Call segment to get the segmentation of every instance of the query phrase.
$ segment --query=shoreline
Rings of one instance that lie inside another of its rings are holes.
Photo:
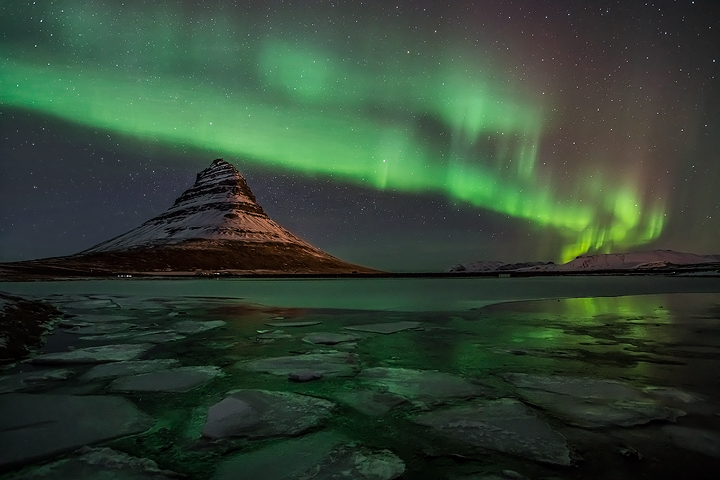
[[[268,306],[322,309],[393,311],[468,311],[493,303],[540,299],[607,297],[618,297],[638,295],[684,293],[720,293],[720,276],[666,276],[600,275],[566,276],[540,276],[520,278],[502,278],[483,276],[455,276],[442,278],[415,276],[338,278],[334,277],[196,277],[174,278],[148,277],[78,279],[48,281],[0,282],[0,290],[11,294],[41,297],[69,294],[87,294],[98,296],[193,298],[234,298],[242,302]]]
[[[520,278],[545,277],[601,277],[605,276],[642,277],[699,277],[720,278],[720,268],[715,265],[707,268],[677,268],[647,271],[648,270],[606,270],[584,271],[535,271],[531,272],[519,271],[465,272],[390,272],[368,273],[316,273],[260,271],[216,270],[161,272],[144,271],[104,272],[75,272],[63,274],[55,273],[19,273],[4,271],[0,265],[0,284],[10,282],[68,281],[112,279],[144,279],[173,280],[218,278],[263,279],[283,278],[290,279],[348,279],[409,278]]]

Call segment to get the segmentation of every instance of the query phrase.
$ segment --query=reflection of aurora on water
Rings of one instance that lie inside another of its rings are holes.
[[[118,5],[103,6],[64,1],[42,13],[45,25],[39,45],[3,45],[0,98],[4,105],[33,111],[142,140],[207,149],[274,167],[314,175],[322,175],[372,188],[408,192],[441,192],[449,198],[503,214],[558,232],[565,243],[558,255],[564,262],[583,252],[625,249],[655,240],[663,230],[665,207],[660,200],[646,197],[637,178],[629,176],[620,181],[600,171],[577,172],[571,185],[560,183],[551,165],[542,165],[538,156],[544,137],[553,128],[549,119],[550,105],[530,87],[505,76],[495,60],[428,42],[422,52],[387,47],[401,43],[414,43],[413,34],[392,33],[387,39],[366,36],[350,59],[329,41],[317,42],[284,33],[254,37],[250,22],[222,15],[222,28],[203,28],[218,11],[210,11],[192,25],[184,23],[182,11],[168,6],[145,7],[144,11],[131,11]]]
[[[671,296],[657,295],[638,295],[634,296],[570,298],[535,301],[515,304],[511,303],[489,307],[490,316],[469,320],[463,320],[455,327],[473,331],[475,335],[455,344],[452,357],[449,361],[466,372],[477,372],[499,367],[498,362],[508,362],[508,357],[519,356],[518,363],[526,356],[533,357],[538,365],[556,361],[564,356],[570,361],[578,361],[582,358],[575,355],[577,350],[592,352],[595,345],[601,345],[599,350],[612,356],[615,349],[627,344],[631,345],[637,342],[655,344],[677,342],[678,338],[671,338],[672,330],[668,330],[674,320],[672,308],[666,307]],[[623,350],[622,355],[632,355]]]
[[[670,321],[670,312],[664,306],[666,299],[659,295],[638,295],[636,296],[602,297],[572,298],[563,299],[556,303],[555,308],[551,305],[549,310],[567,318],[573,318],[580,322],[591,324],[602,324],[602,318],[596,318],[607,315],[614,315],[626,317],[632,320],[641,320],[645,318],[651,318],[656,322],[666,323]]]

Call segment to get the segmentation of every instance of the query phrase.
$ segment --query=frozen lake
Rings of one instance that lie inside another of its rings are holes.
[[[720,278],[708,277],[605,277],[284,280],[221,279],[72,281],[0,284],[0,291],[40,299],[56,306],[63,315],[38,356],[3,371],[0,377],[0,473],[21,471],[22,478],[174,478],[172,471],[195,478],[288,479],[292,478],[447,479],[569,478],[632,479],[716,478],[720,467]]]
[[[720,292],[720,277],[608,276],[573,277],[484,278],[480,277],[439,279],[435,278],[289,279],[214,279],[150,280],[128,279],[89,281],[29,282],[9,282],[0,284],[0,290],[25,295],[46,296],[50,294],[99,294],[133,296],[153,296],[170,298],[203,297],[231,298],[262,305],[310,308],[332,308],[365,310],[440,311],[466,310],[500,302],[549,298],[559,298],[642,295],[647,294]]]

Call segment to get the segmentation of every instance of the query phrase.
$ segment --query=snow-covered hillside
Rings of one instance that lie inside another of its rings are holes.
[[[554,270],[561,271],[582,271],[605,270],[642,269],[661,268],[671,265],[691,265],[712,263],[712,259],[699,255],[668,250],[652,250],[648,251],[627,253],[583,255],[565,264],[557,266]]]
[[[476,272],[498,272],[517,271],[532,268],[542,268],[555,266],[552,262],[533,262],[511,263],[506,263],[498,261],[477,261],[475,262],[461,263],[454,265],[445,271],[449,273],[465,272],[469,273]]]
[[[700,255],[669,250],[653,250],[649,251],[625,253],[582,255],[565,264],[535,262],[515,263],[511,264],[494,261],[481,261],[456,264],[445,271],[450,272],[465,272],[469,273],[478,272],[541,272],[571,272],[625,270],[647,270],[671,268],[675,266],[702,265],[720,262],[720,256],[712,255]]]
[[[234,166],[221,159],[217,159],[209,167],[198,174],[195,184],[178,198],[173,206],[164,213],[147,221],[138,227],[124,234],[99,244],[81,253],[97,253],[177,244],[182,241],[194,239],[259,242],[296,243],[310,248],[314,248],[270,219],[259,205],[244,178]]]

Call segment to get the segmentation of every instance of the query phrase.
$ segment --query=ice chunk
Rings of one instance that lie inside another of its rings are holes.
[[[385,391],[405,398],[423,403],[437,403],[453,398],[464,398],[480,396],[488,390],[472,383],[460,377],[437,371],[377,367],[363,370],[357,378],[375,386],[377,390]]]
[[[148,373],[119,378],[112,383],[110,389],[116,391],[168,392],[185,392],[204,384],[217,377],[222,375],[222,371],[219,367],[209,366],[193,366],[189,367],[182,367],[169,370]]]
[[[581,398],[599,398],[621,400],[640,400],[644,398],[641,390],[631,385],[619,381],[578,377],[568,377],[556,375],[545,376],[516,373],[511,373],[501,376],[507,381],[519,388],[526,389],[534,389]]]
[[[4,376],[0,376],[0,393],[7,393],[25,389],[40,385],[46,385],[47,383],[65,380],[75,375],[74,370],[64,369],[58,369],[54,370],[33,371]]]
[[[242,368],[252,371],[267,373],[284,376],[309,371],[317,372],[324,377],[353,376],[359,369],[356,356],[348,352],[335,352],[331,353],[312,353],[300,355],[266,358],[237,364]]]
[[[146,342],[139,344],[124,344],[108,345],[76,349],[71,351],[41,354],[32,359],[30,363],[39,364],[84,364],[105,363],[109,362],[134,360],[155,346]]]
[[[179,321],[172,325],[172,328],[176,331],[180,333],[190,334],[199,333],[224,326],[227,323],[221,320],[211,321],[201,321],[185,320],[183,321]]]
[[[612,426],[626,427],[644,424],[656,420],[675,421],[677,417],[685,415],[683,411],[663,406],[649,398],[653,390],[644,391],[631,385],[618,381],[577,377],[543,376],[513,373],[502,376],[508,381],[519,388],[517,392],[523,399],[548,411],[570,424],[588,428]]]
[[[360,445],[352,445],[342,436],[334,432],[320,432],[290,440],[248,453],[239,454],[221,463],[213,479],[220,480],[241,478],[271,480],[310,479],[338,479],[342,478],[362,480],[390,480],[400,477],[405,471],[405,466],[402,460],[388,450],[371,450]]]
[[[146,332],[136,331],[98,335],[92,335],[79,337],[81,340],[90,341],[106,341],[125,340],[131,343],[163,343],[185,339],[186,337],[173,331],[161,330],[155,330]]]
[[[337,395],[338,400],[351,406],[363,414],[371,416],[381,416],[385,414],[395,407],[407,401],[405,398],[389,393],[378,392],[370,390],[356,390],[348,392],[342,392]]]
[[[141,374],[164,370],[179,366],[180,362],[175,359],[155,359],[153,360],[146,360],[119,362],[98,365],[92,368],[80,377],[81,380],[91,380]]]
[[[156,463],[149,459],[134,457],[122,452],[116,451],[109,448],[96,448],[84,447],[77,451],[77,455],[45,465],[24,470],[18,476],[13,476],[13,480],[66,480],[89,479],[138,480],[167,480],[186,477],[171,471],[159,469]]]
[[[5,469],[43,459],[84,446],[142,432],[152,425],[151,418],[141,412],[130,402],[123,398],[108,396],[82,396],[9,393],[0,396],[0,460],[0,469]]]
[[[321,321],[276,321],[272,322],[265,322],[266,325],[272,326],[277,328],[294,327],[301,327],[312,326],[321,324]]]
[[[313,344],[332,345],[345,342],[354,342],[362,339],[355,334],[341,333],[315,332],[307,335],[303,338],[303,341]]]
[[[64,330],[65,332],[83,335],[91,335],[108,334],[120,332],[127,332],[130,330],[137,329],[137,325],[134,324],[121,322],[122,323],[106,323],[84,324],[79,323],[68,329]]]
[[[569,451],[565,438],[533,414],[531,410],[517,400],[509,399],[499,399],[490,401],[476,401],[469,405],[434,411],[415,417],[415,423],[427,426],[443,435],[471,445],[514,455],[538,461],[561,465],[570,465]]]
[[[262,390],[238,390],[209,408],[206,422],[202,430],[202,435],[214,439],[229,437],[263,438],[277,436],[288,436],[297,435],[318,425],[329,416],[334,404],[326,400],[288,392],[278,392]]]
[[[350,326],[343,327],[348,330],[369,332],[374,333],[389,334],[411,329],[417,328],[423,325],[423,322],[403,321],[402,322],[367,324]]]

